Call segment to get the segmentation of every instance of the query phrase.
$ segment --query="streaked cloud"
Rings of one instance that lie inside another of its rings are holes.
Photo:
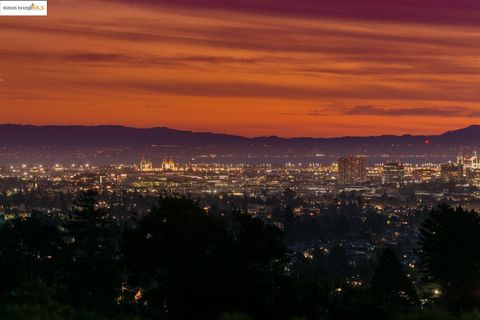
[[[389,117],[393,116],[412,117],[471,117],[480,117],[480,109],[473,109],[468,107],[454,106],[443,106],[421,107],[381,107],[369,105],[364,105],[360,106],[344,107],[337,108],[334,110],[329,110],[332,108],[319,109],[315,109],[308,112],[309,115],[322,116],[335,114],[340,115],[359,116],[357,115],[368,116],[378,116]]]
[[[378,119],[395,120],[397,133],[406,132],[417,133],[436,132],[480,122],[480,73],[479,2],[471,1],[379,1],[269,0],[260,1],[210,0],[199,2],[191,0],[160,1],[132,1],[85,0],[80,3],[66,0],[50,5],[48,18],[12,18],[0,20],[2,50],[0,56],[0,122],[41,123],[115,123],[137,126],[161,125],[189,129],[228,132],[253,136],[266,134],[332,136],[340,134],[374,134],[389,131]],[[77,106],[89,106],[87,111]]]
[[[134,4],[158,7],[219,10],[223,10],[263,15],[274,15],[317,18],[340,18],[348,20],[358,20],[417,23],[464,25],[470,25],[479,26],[478,13],[480,5],[477,1],[463,0],[425,0],[419,1],[415,0],[389,1],[380,2],[373,0],[338,0],[334,1],[324,0],[261,0],[204,0],[200,1],[192,0],[137,0]],[[131,1],[122,0],[131,4]],[[102,0],[108,2],[113,0]]]

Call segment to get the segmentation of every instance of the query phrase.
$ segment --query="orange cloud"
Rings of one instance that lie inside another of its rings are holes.
[[[69,0],[49,5],[49,16],[37,18],[2,18],[0,38],[0,123],[65,124],[118,124],[141,127],[159,126],[247,135],[318,136],[357,135],[392,133],[433,133],[479,123],[479,69],[480,38],[471,10],[446,11],[446,1],[426,12],[423,21],[419,14],[409,21],[407,15],[381,14],[381,10],[371,15],[357,15],[340,6],[315,10],[310,15],[300,2],[298,11],[289,14],[288,0],[264,3],[270,14],[262,15],[261,7],[254,10],[228,2],[207,1],[204,7],[193,10],[190,1],[136,5],[105,1],[85,1],[74,5]]]

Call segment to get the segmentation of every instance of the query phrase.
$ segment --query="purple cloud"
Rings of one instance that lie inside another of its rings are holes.
[[[263,0],[174,0],[136,0],[135,4],[179,8],[224,10],[271,15],[300,16],[315,18],[330,18],[388,21],[419,23],[465,25],[480,26],[479,16],[480,8],[480,2],[468,0],[401,0],[391,0],[387,1],[369,0]]]

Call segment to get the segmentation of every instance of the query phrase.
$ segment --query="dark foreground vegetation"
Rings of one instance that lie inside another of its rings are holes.
[[[341,269],[341,249],[332,248],[328,262],[316,263],[315,258],[307,265],[294,264],[287,248],[283,231],[239,211],[208,213],[193,200],[184,197],[162,196],[149,214],[119,220],[110,212],[97,206],[95,192],[87,191],[78,197],[73,206],[64,217],[51,217],[41,214],[5,221],[0,229],[0,319],[33,320],[80,319],[84,320],[119,319],[230,319],[398,319],[412,320],[421,319],[480,319],[480,314],[476,310],[480,305],[480,216],[474,212],[442,205],[432,210],[421,226],[418,253],[422,283],[413,283],[406,274],[394,248],[384,248],[369,282],[360,286],[336,277],[334,271]],[[426,303],[418,286],[438,286],[438,297]]]

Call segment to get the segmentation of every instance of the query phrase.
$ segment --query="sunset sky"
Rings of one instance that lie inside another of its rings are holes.
[[[432,134],[480,123],[480,1],[458,0],[349,1],[345,0],[223,0],[91,1],[50,0],[47,17],[0,17],[0,123],[45,124],[118,124],[137,127],[164,126],[181,129],[230,133],[251,136],[265,135],[330,137],[348,135],[399,134]]]

